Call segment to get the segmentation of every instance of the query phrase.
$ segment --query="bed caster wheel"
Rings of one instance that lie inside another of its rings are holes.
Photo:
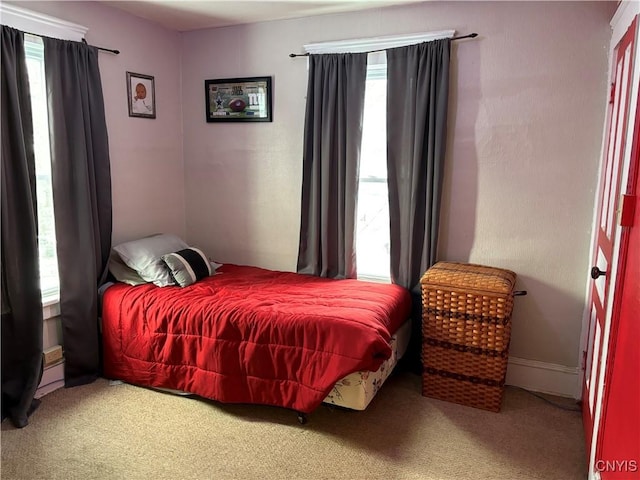
[[[308,419],[306,414],[301,412],[297,412],[297,416],[298,422],[302,425],[306,424]]]

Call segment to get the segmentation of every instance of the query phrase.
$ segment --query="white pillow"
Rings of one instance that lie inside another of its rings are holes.
[[[166,254],[187,248],[189,247],[183,240],[172,234],[158,234],[152,236],[120,244],[113,248],[125,264],[136,271],[141,278],[156,285],[161,287],[175,284],[172,278],[169,270],[161,257]]]

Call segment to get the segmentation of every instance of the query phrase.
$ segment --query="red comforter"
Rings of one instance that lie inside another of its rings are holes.
[[[105,291],[103,298],[104,373],[106,377],[141,385],[177,389],[223,402],[268,404],[286,407],[307,413],[319,406],[336,382],[350,373],[361,370],[375,371],[391,354],[389,343],[392,334],[410,315],[410,296],[407,290],[397,286],[350,280],[331,280],[306,275],[228,264],[218,269],[218,273],[186,288],[174,287],[159,288],[152,284],[133,287],[117,283]]]

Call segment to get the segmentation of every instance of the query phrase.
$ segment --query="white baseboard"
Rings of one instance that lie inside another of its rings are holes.
[[[35,398],[39,398],[64,386],[64,361],[60,363],[44,369],[42,378],[38,388],[34,396]]]
[[[518,358],[516,357],[509,357],[506,379],[506,384],[520,387],[528,390],[560,396],[572,398],[579,398],[580,389],[578,383],[578,368]]]

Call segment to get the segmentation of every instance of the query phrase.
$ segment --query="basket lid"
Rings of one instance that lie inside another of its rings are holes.
[[[446,262],[438,262],[426,271],[421,280],[421,284],[439,285],[499,293],[504,294],[510,294],[514,288],[516,277],[515,273],[508,270],[480,265],[464,263]]]

